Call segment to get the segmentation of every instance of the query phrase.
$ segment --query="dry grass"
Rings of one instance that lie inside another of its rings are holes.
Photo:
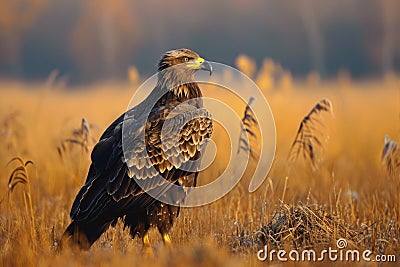
[[[155,247],[156,256],[143,255],[139,241],[129,239],[128,231],[119,224],[105,233],[89,252],[55,251],[55,243],[69,222],[69,209],[76,194],[83,182],[90,162],[89,156],[81,146],[70,145],[67,157],[60,158],[57,149],[65,139],[71,138],[81,141],[84,135],[73,135],[83,116],[97,126],[88,128],[95,139],[127,106],[132,93],[125,85],[98,84],[85,91],[69,91],[46,89],[40,84],[0,83],[0,122],[11,121],[3,124],[0,133],[7,132],[8,137],[0,139],[0,249],[0,266],[127,266],[143,265],[164,266],[222,266],[236,266],[261,265],[256,256],[258,246],[267,243],[272,246],[322,249],[335,243],[338,237],[343,237],[356,247],[372,249],[375,253],[400,254],[400,179],[391,175],[388,180],[387,164],[381,165],[382,140],[386,133],[396,140],[400,139],[398,79],[394,82],[378,81],[318,82],[316,86],[294,81],[290,90],[269,90],[267,96],[274,114],[277,128],[277,151],[272,170],[261,188],[252,194],[247,193],[253,162],[240,183],[225,197],[209,205],[197,208],[183,209],[171,234],[173,244],[171,248],[165,248],[156,232],[150,234]],[[324,156],[314,171],[307,165],[296,161],[290,164],[292,172],[288,172],[287,156],[300,121],[312,105],[322,98],[329,98],[335,108],[335,119],[324,123],[331,133],[329,142],[324,145]],[[212,179],[223,170],[226,159],[217,157],[216,161],[199,177],[205,181]],[[8,179],[15,168],[21,168],[11,181],[29,181],[30,189],[21,183],[13,187],[14,191],[8,200]],[[23,160],[17,160],[7,167],[7,163],[16,156],[35,162],[36,176]],[[216,132],[213,137],[217,144],[224,144],[226,137]],[[231,102],[243,113],[244,103]],[[15,111],[19,115],[10,120],[11,111]],[[383,161],[387,162],[389,153],[384,152]],[[240,137],[232,137],[235,142]]]

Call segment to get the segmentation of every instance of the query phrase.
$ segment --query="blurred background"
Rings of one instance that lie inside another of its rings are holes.
[[[394,0],[339,0],[333,1],[301,0],[297,1],[285,0],[274,1],[256,0],[189,1],[177,0],[166,1],[98,0],[3,0],[0,5],[0,78],[8,80],[39,81],[47,79],[54,72],[65,79],[69,85],[82,84],[107,80],[117,81],[154,74],[156,62],[165,50],[187,47],[197,51],[207,59],[231,65],[249,64],[258,70],[267,64],[266,58],[278,63],[295,77],[308,77],[313,75],[326,80],[341,75],[357,78],[380,77],[387,73],[400,72],[400,1]]]

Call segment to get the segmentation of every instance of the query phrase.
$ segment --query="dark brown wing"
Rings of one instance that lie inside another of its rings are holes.
[[[165,180],[154,179],[159,174],[173,184],[180,178],[186,176],[191,173],[180,168],[195,170],[197,166],[184,166],[192,164],[192,160],[198,158],[203,145],[212,134],[212,122],[210,114],[203,108],[190,108],[185,111],[184,106],[171,112],[167,118],[159,115],[164,113],[163,109],[157,110],[158,116],[147,121],[139,119],[121,117],[110,126],[92,151],[92,162],[86,183],[78,194],[71,210],[71,218],[78,221],[82,220],[93,219],[105,212],[116,212],[125,205],[123,201],[139,206],[150,201],[144,198],[150,198],[136,182],[135,179],[140,179],[147,191],[165,185]],[[132,119],[134,131],[129,134],[129,146],[124,149],[129,152],[124,155],[122,148],[122,131],[123,121],[127,122]],[[163,142],[159,139],[163,133]],[[142,123],[146,127],[139,127]],[[145,142],[141,138],[144,134]]]

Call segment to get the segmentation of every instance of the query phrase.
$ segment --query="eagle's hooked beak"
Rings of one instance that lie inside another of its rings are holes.
[[[192,66],[196,68],[197,69],[208,71],[209,71],[211,77],[212,72],[212,68],[211,64],[207,61],[200,57],[195,61],[195,63],[194,64],[190,64],[190,66]]]
[[[212,67],[210,63],[211,62],[205,61],[202,63],[201,64],[200,69],[202,70],[206,70],[210,72],[210,77],[212,73]]]
[[[211,77],[212,72],[212,68],[211,64],[207,61],[200,57],[198,57],[198,58],[188,62],[186,65],[188,67],[197,70],[204,70],[209,71]]]
[[[211,77],[212,71],[212,66],[209,62],[204,60],[201,64],[200,67],[201,70],[209,71]]]

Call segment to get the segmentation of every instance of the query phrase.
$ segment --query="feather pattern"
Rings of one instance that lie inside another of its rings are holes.
[[[72,206],[70,214],[72,221],[64,233],[62,240],[71,240],[82,248],[88,249],[110,225],[115,225],[119,217],[124,221],[124,225],[129,227],[132,237],[138,236],[143,237],[151,226],[156,226],[162,235],[167,234],[179,212],[179,206],[173,206],[162,203],[151,197],[147,192],[168,198],[173,203],[182,203],[190,187],[196,186],[198,174],[199,160],[213,129],[211,114],[203,107],[201,89],[194,81],[194,73],[197,69],[192,69],[181,63],[190,60],[199,60],[199,54],[187,49],[180,49],[166,52],[162,57],[158,65],[158,81],[155,87],[144,101],[127,111],[118,118],[106,129],[93,149],[91,155],[92,162],[85,183],[78,193]],[[177,194],[168,194],[171,183],[180,186]],[[158,179],[160,174],[164,179]],[[208,70],[212,71],[209,64]]]
[[[143,207],[142,198],[138,197],[145,191],[137,185],[135,179],[145,181],[146,190],[151,190],[161,185],[158,179],[152,179],[159,174],[170,183],[174,183],[189,173],[179,170],[186,163],[194,159],[201,150],[202,146],[212,133],[212,123],[211,114],[202,107],[200,87],[195,83],[189,83],[179,86],[179,91],[191,93],[176,94],[176,92],[159,88],[164,84],[159,82],[148,98],[122,115],[108,127],[94,148],[91,155],[92,162],[86,183],[78,194],[71,210],[71,218],[80,221],[95,218],[110,209],[114,209],[119,206],[118,201],[129,198],[130,205]],[[129,124],[128,129],[134,129],[127,132],[130,144],[126,153],[130,156],[125,159],[122,147],[122,130],[125,122]],[[149,104],[155,97],[159,99],[149,112]]]

